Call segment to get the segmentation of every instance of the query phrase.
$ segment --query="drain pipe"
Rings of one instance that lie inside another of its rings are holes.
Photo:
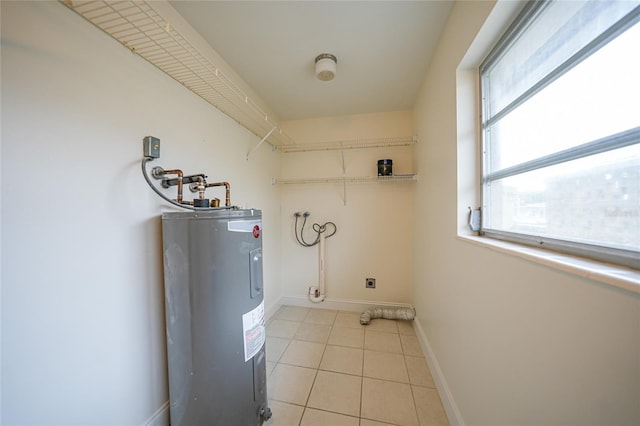
[[[318,286],[311,286],[309,289],[309,300],[314,303],[319,303],[325,301],[325,272],[324,268],[325,256],[325,233],[320,231],[319,238],[319,281]]]

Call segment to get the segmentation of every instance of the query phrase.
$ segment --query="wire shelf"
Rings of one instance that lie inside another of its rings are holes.
[[[273,184],[320,184],[343,183],[364,183],[379,182],[402,181],[417,181],[417,174],[398,174],[400,175],[382,176],[372,176],[334,177],[312,178],[288,179],[274,179]]]
[[[406,137],[383,138],[364,139],[344,140],[328,142],[303,144],[286,144],[278,146],[277,149],[285,153],[317,151],[334,150],[355,149],[372,148],[395,147],[409,146],[417,143],[417,136],[404,136]]]
[[[295,142],[280,129],[278,124],[271,118],[230,79],[178,31],[154,8],[153,1],[132,1],[59,0],[65,5],[117,40],[134,53],[140,56],[230,117],[261,139],[275,128],[266,141],[274,146],[287,145],[295,145]]]

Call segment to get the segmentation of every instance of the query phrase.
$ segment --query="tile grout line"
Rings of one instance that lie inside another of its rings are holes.
[[[314,378],[312,383],[304,405],[302,415],[300,419],[299,426],[301,426],[302,421],[306,412],[308,408],[312,408],[308,406],[312,392],[318,376],[320,370],[319,368],[325,353],[327,345],[325,341],[322,354],[319,362],[315,370]],[[330,335],[333,325],[330,325],[330,329],[329,333]],[[306,314],[304,319],[307,317],[311,311],[311,310]],[[296,340],[295,333],[292,340]],[[304,320],[302,321],[300,324],[304,323]],[[327,339],[328,342],[328,336]]]
[[[409,370],[407,362],[407,355],[405,352],[404,346],[402,344],[402,340],[400,337],[402,352],[403,350],[403,359],[405,366],[407,370],[407,375],[409,383],[408,384],[411,395],[413,401],[413,405],[416,421],[417,419],[418,424],[420,424],[420,419],[417,408],[417,404],[416,399],[411,381],[411,377],[409,374]]]
[[[323,346],[321,355],[315,370],[309,393],[302,407],[303,411],[298,423],[300,426],[306,413],[313,408],[309,406],[312,391],[317,382],[318,376],[320,371],[327,371],[361,378],[359,410],[358,416],[353,416],[325,409],[317,409],[320,411],[346,416],[358,419],[360,424],[363,420],[377,421],[378,420],[363,418],[364,389],[365,367],[365,358],[364,354],[366,350],[365,346],[367,328],[363,328],[362,357],[360,375],[344,372],[320,369],[322,362],[327,354],[330,338],[332,333],[336,327],[337,315],[341,311],[337,311],[336,316],[333,317],[333,321],[329,324],[328,337],[322,342]],[[408,357],[419,358],[421,357],[407,353],[403,342],[401,330],[396,324],[395,331],[381,330],[369,330],[371,331],[386,332],[397,335],[400,342],[400,346],[403,364],[406,369],[409,389],[414,407],[414,413],[419,424],[420,421],[418,414],[416,397],[409,372]],[[307,342],[296,337],[297,331],[289,341],[282,353],[276,362],[276,365],[296,365],[281,363],[285,353],[294,341]],[[291,321],[298,323],[296,330],[302,325],[309,316],[312,311],[310,309],[301,321]],[[349,348],[355,348],[351,346],[345,346],[338,344],[334,344],[333,346]],[[317,323],[313,322],[308,324],[322,325],[324,323]],[[402,381],[388,380],[392,382],[403,383]],[[414,385],[420,387],[428,388],[430,386]],[[279,319],[282,321],[290,321],[290,320]]]
[[[364,391],[364,365],[365,355],[364,357],[365,351],[364,347],[365,345],[365,333],[363,329],[363,339],[362,346],[363,344],[362,352],[361,375],[360,379],[361,379],[360,399],[359,418],[359,424],[363,423],[362,422],[363,409]]]

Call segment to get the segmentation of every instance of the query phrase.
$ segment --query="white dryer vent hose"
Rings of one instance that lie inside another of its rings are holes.
[[[366,325],[370,323],[371,319],[381,318],[386,319],[411,320],[415,318],[415,308],[390,308],[376,307],[374,308],[370,308],[366,310],[361,314],[360,321],[360,325]]]

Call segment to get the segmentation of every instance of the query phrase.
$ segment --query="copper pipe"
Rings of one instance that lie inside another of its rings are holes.
[[[197,189],[199,193],[199,199],[201,200],[205,198],[205,191],[206,187],[205,186],[205,181],[203,177],[199,176],[198,177],[198,184]]]
[[[176,174],[178,177],[177,193],[177,197],[176,201],[179,203],[183,203],[183,184],[182,180],[183,176],[183,172],[179,169],[175,169],[173,170],[165,170],[161,173],[164,175],[171,174]]]
[[[230,183],[226,182],[219,182],[215,183],[210,183],[206,185],[206,187],[225,186],[226,192],[226,199],[225,206],[231,206],[230,195]]]

